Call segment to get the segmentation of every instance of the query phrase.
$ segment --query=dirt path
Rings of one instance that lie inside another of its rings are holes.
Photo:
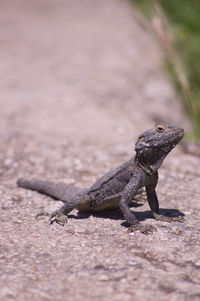
[[[144,236],[139,233],[127,234],[127,228],[123,226],[123,218],[118,210],[90,216],[81,215],[74,209],[68,224],[64,227],[57,225],[49,226],[48,220],[36,221],[35,216],[42,208],[51,211],[61,206],[61,202],[54,202],[49,198],[30,191],[23,190],[16,187],[16,179],[22,176],[34,176],[86,186],[90,185],[103,173],[130,158],[133,154],[135,139],[140,132],[152,126],[156,117],[187,127],[188,123],[175,94],[162,71],[160,65],[161,53],[152,37],[139,25],[129,4],[121,0],[53,0],[16,0],[12,2],[0,0],[0,139],[0,201],[1,205],[0,232],[0,300],[4,301],[15,300],[130,300],[200,300],[200,244],[199,240],[200,196],[200,159],[182,153],[179,147],[173,151],[161,169],[158,190],[161,208],[179,209],[185,216],[186,220],[184,224],[166,224],[149,219],[148,206],[134,208],[143,223],[151,223],[159,229],[153,236]]]

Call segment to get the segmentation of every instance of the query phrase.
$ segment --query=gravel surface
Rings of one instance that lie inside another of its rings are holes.
[[[57,224],[49,225],[48,219],[35,220],[35,216],[43,209],[51,212],[61,206],[61,202],[55,202],[50,198],[38,193],[17,188],[16,180],[22,176],[43,178],[75,184],[85,187],[91,185],[99,176],[133,156],[135,140],[140,133],[153,125],[155,119],[163,119],[188,129],[189,125],[177,96],[162,70],[161,65],[162,54],[155,40],[140,24],[136,14],[128,2],[121,0],[18,0],[12,1],[0,0],[0,102],[1,106],[0,115],[0,203],[1,207],[0,229],[0,301],[18,300],[22,301],[73,300],[114,300],[125,301],[168,300],[177,301],[200,300],[200,219],[200,158],[184,153],[179,146],[167,158],[160,171],[160,180],[157,189],[161,207],[164,213],[176,214],[178,209],[185,217],[185,223],[166,224],[152,219],[146,201],[142,200],[134,210],[142,223],[150,223],[157,227],[158,231],[148,237],[139,233],[127,234],[127,227],[119,210],[86,215],[74,210],[70,216],[68,224],[63,227]]]

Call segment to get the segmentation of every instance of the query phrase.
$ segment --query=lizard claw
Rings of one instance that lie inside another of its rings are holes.
[[[68,218],[67,215],[63,214],[64,213],[60,210],[57,210],[53,212],[50,216],[49,221],[50,219],[50,224],[53,224],[55,222],[62,226],[63,226],[68,222]]]
[[[144,225],[138,224],[133,226],[132,226],[128,229],[128,233],[134,232],[138,230],[142,233],[146,235],[152,235],[154,231],[158,231],[157,230],[154,226],[150,225]]]

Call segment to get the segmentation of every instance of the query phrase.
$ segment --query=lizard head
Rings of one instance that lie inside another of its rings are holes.
[[[160,123],[155,125],[155,127],[146,131],[140,135],[136,143],[135,148],[136,153],[138,159],[142,161],[144,164],[160,166],[162,162],[166,156],[179,142],[182,138],[184,134],[184,130],[182,128],[164,123]],[[160,160],[160,164],[158,163]]]

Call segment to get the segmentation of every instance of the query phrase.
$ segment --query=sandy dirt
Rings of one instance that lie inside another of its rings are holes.
[[[140,133],[153,125],[157,117],[189,129],[189,123],[175,93],[161,67],[162,54],[154,38],[140,24],[133,9],[128,2],[120,0],[18,0],[12,1],[0,0],[0,203],[1,207],[0,230],[0,301],[18,300],[22,301],[73,300],[120,300],[127,301],[168,300],[177,301],[200,300],[200,169],[200,158],[184,153],[179,146],[169,155],[160,170],[160,178],[157,189],[161,207],[164,213],[176,214],[178,211],[185,216],[185,223],[167,224],[153,220],[145,200],[141,200],[140,205],[133,209],[142,223],[156,226],[158,231],[148,237],[138,232],[127,234],[127,227],[119,210],[104,212],[92,215],[81,214],[75,210],[70,215],[68,224],[63,227],[57,224],[49,225],[48,219],[35,220],[35,216],[43,209],[50,212],[60,207],[62,203],[38,193],[17,188],[16,181],[19,177],[35,177],[74,184],[84,187],[91,185],[100,176],[110,169],[117,166],[133,156],[135,140]]]

